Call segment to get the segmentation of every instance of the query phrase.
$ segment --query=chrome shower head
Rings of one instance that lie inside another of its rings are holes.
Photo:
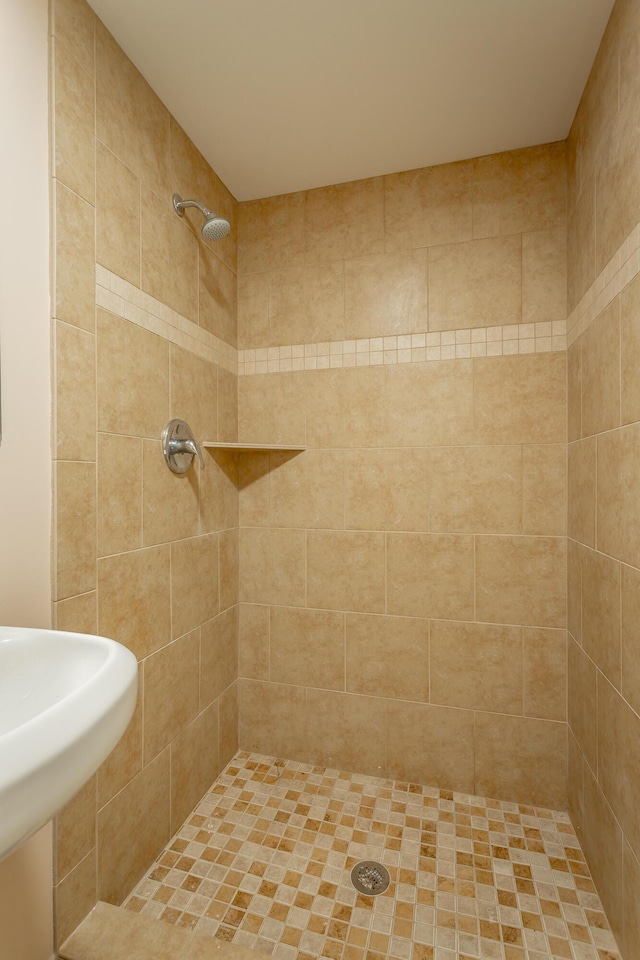
[[[226,236],[230,230],[230,223],[225,218],[213,215],[210,215],[203,224],[201,232],[203,237],[207,240],[219,240]]]
[[[216,240],[221,239],[229,233],[230,229],[230,225],[229,221],[212,213],[209,209],[197,201],[193,200],[184,200],[177,194],[173,194],[173,201],[174,209],[179,216],[184,216],[184,211],[186,207],[196,207],[203,215],[205,219],[201,232],[204,239],[209,240]]]

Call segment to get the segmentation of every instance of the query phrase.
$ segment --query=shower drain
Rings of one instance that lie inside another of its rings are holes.
[[[356,890],[363,894],[372,896],[381,894],[385,892],[389,886],[390,880],[390,876],[387,870],[381,863],[374,861],[367,860],[357,863],[353,868],[351,874],[351,881]]]

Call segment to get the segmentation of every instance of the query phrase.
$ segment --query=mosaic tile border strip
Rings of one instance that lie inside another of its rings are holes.
[[[555,321],[487,327],[328,342],[239,350],[238,355],[238,375],[245,375],[349,367],[362,367],[386,364],[411,363],[479,357],[492,357],[566,350],[566,321]]]
[[[240,751],[234,757],[123,904],[128,910],[284,960],[549,960],[621,960],[568,813],[292,762]],[[392,877],[389,889],[376,898],[360,895],[349,883],[350,868],[362,858],[383,862]]]
[[[149,331],[235,374],[238,370],[238,353],[237,349],[205,330],[132,284],[96,263],[96,305]]]
[[[613,300],[640,272],[640,222],[625,240],[571,313],[567,322],[568,335],[567,340],[569,346],[575,342],[588,328],[591,324]]]
[[[101,265],[96,263],[96,305],[149,331],[235,374],[243,375],[405,363],[563,351],[567,348],[567,326],[565,321],[542,322],[348,340],[238,350],[199,326]]]

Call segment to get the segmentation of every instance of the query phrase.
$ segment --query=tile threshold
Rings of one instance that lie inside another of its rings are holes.
[[[184,928],[171,926],[162,921],[151,919],[100,901],[59,950],[59,960],[215,960],[256,960],[256,952],[203,934],[198,934]]]

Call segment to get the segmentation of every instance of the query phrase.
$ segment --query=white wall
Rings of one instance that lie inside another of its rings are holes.
[[[48,127],[48,0],[0,0],[0,128],[3,134],[0,155],[0,388],[2,407],[2,440],[0,444],[0,624],[50,626],[50,502],[51,496],[49,276]],[[0,957],[15,960],[48,960],[53,955],[52,936],[51,830],[49,825],[0,865]]]

